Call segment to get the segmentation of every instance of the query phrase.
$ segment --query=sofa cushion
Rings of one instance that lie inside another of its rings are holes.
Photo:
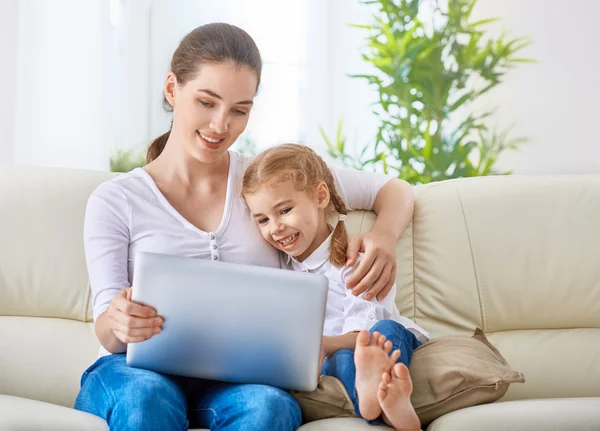
[[[92,324],[66,319],[0,316],[0,393],[43,401],[71,408],[79,391],[81,374],[97,359],[99,345]]]
[[[347,431],[368,431],[385,430],[389,431],[393,429],[386,426],[375,426],[367,424],[364,419],[354,418],[337,418],[335,419],[328,419],[311,422],[300,427],[297,431],[338,431],[342,430]]]
[[[498,350],[491,345],[478,327],[472,337],[445,337],[428,342],[414,352],[410,366],[410,371],[413,384],[412,402],[422,423],[427,424],[444,414],[463,408],[496,401],[506,393],[510,384],[517,382],[523,383],[525,379],[521,373],[511,370],[507,363]]]
[[[0,250],[0,315],[13,316],[52,317],[84,321],[91,321],[90,292],[83,248],[83,223],[86,204],[89,195],[100,183],[114,177],[112,173],[49,168],[13,166],[0,168],[0,236],[2,243]]]
[[[600,397],[596,398],[565,398],[510,401],[472,407],[452,412],[437,419],[428,426],[427,431],[451,431],[455,430],[466,431],[545,431],[549,430],[558,431],[595,431],[600,429]]]
[[[5,395],[0,395],[0,429],[5,430],[33,430],[37,429],[47,431],[108,431],[108,426],[104,420],[96,416],[69,408],[55,405],[39,401]]]
[[[355,413],[353,403],[349,396],[347,391],[342,382],[333,376],[322,375],[319,380],[317,388],[313,391],[290,391],[290,394],[298,401],[302,412],[303,422],[310,422],[322,419],[349,417],[358,417]]]

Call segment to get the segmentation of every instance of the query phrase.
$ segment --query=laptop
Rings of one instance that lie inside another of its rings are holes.
[[[145,252],[140,252],[136,257],[132,287],[132,300],[153,307],[165,320],[161,333],[143,342],[129,344],[126,357],[128,365],[162,373],[238,383],[264,384],[291,390],[312,391],[317,387],[321,341],[324,322],[328,283],[324,276],[278,269]]]

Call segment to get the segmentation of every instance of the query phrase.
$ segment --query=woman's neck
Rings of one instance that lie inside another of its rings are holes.
[[[162,153],[152,162],[146,166],[146,170],[157,180],[161,182],[176,182],[184,186],[195,188],[196,185],[203,184],[209,184],[215,181],[221,183],[224,177],[228,175],[230,160],[229,152],[225,152],[214,163],[204,163],[199,161],[193,157],[180,145],[170,141],[171,136]]]

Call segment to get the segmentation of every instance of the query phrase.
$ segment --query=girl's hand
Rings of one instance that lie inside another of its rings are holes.
[[[384,298],[390,291],[395,281],[396,271],[396,241],[388,236],[381,235],[371,231],[354,237],[350,240],[347,252],[347,266],[351,266],[356,262],[359,252],[363,252],[364,255],[355,271],[348,281],[346,287],[353,290],[353,294],[357,296],[366,291],[368,291],[364,298],[370,301],[375,295],[379,301]]]
[[[331,355],[330,349],[331,349],[329,341],[330,341],[331,337],[325,336],[322,337],[321,350],[319,362],[319,377],[321,376],[323,363],[327,356]]]
[[[327,356],[324,345],[322,343],[321,347],[321,351],[319,361],[318,376],[319,378],[322,374],[322,366],[323,368],[324,361]]]
[[[154,309],[131,301],[131,288],[123,288],[113,298],[106,313],[111,321],[110,326],[113,333],[122,343],[135,343],[147,340],[161,331],[161,327],[164,322]]]

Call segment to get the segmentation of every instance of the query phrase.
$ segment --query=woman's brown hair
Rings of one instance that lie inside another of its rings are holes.
[[[259,84],[262,70],[262,62],[259,51],[253,39],[243,30],[235,26],[224,23],[212,23],[198,27],[185,36],[174,53],[171,61],[170,70],[175,74],[178,85],[184,85],[196,76],[200,67],[204,64],[218,64],[232,60],[236,65],[248,67],[257,74]],[[170,131],[158,137],[150,144],[145,161],[149,163],[160,155],[165,146],[170,134]],[[168,112],[172,111],[172,107],[163,95],[163,107]]]
[[[342,200],[337,192],[333,175],[324,160],[310,148],[302,145],[294,144],[282,144],[269,149],[258,155],[245,172],[242,183],[242,196],[252,194],[262,187],[269,187],[283,182],[292,181],[295,189],[311,194],[315,192],[315,187],[322,182],[326,183],[330,196],[330,201],[326,211],[326,217],[328,218],[335,213],[345,216],[348,212]],[[346,255],[348,244],[348,235],[344,221],[338,221],[333,234],[330,252],[331,256],[330,261],[337,266],[343,266],[346,262]]]

